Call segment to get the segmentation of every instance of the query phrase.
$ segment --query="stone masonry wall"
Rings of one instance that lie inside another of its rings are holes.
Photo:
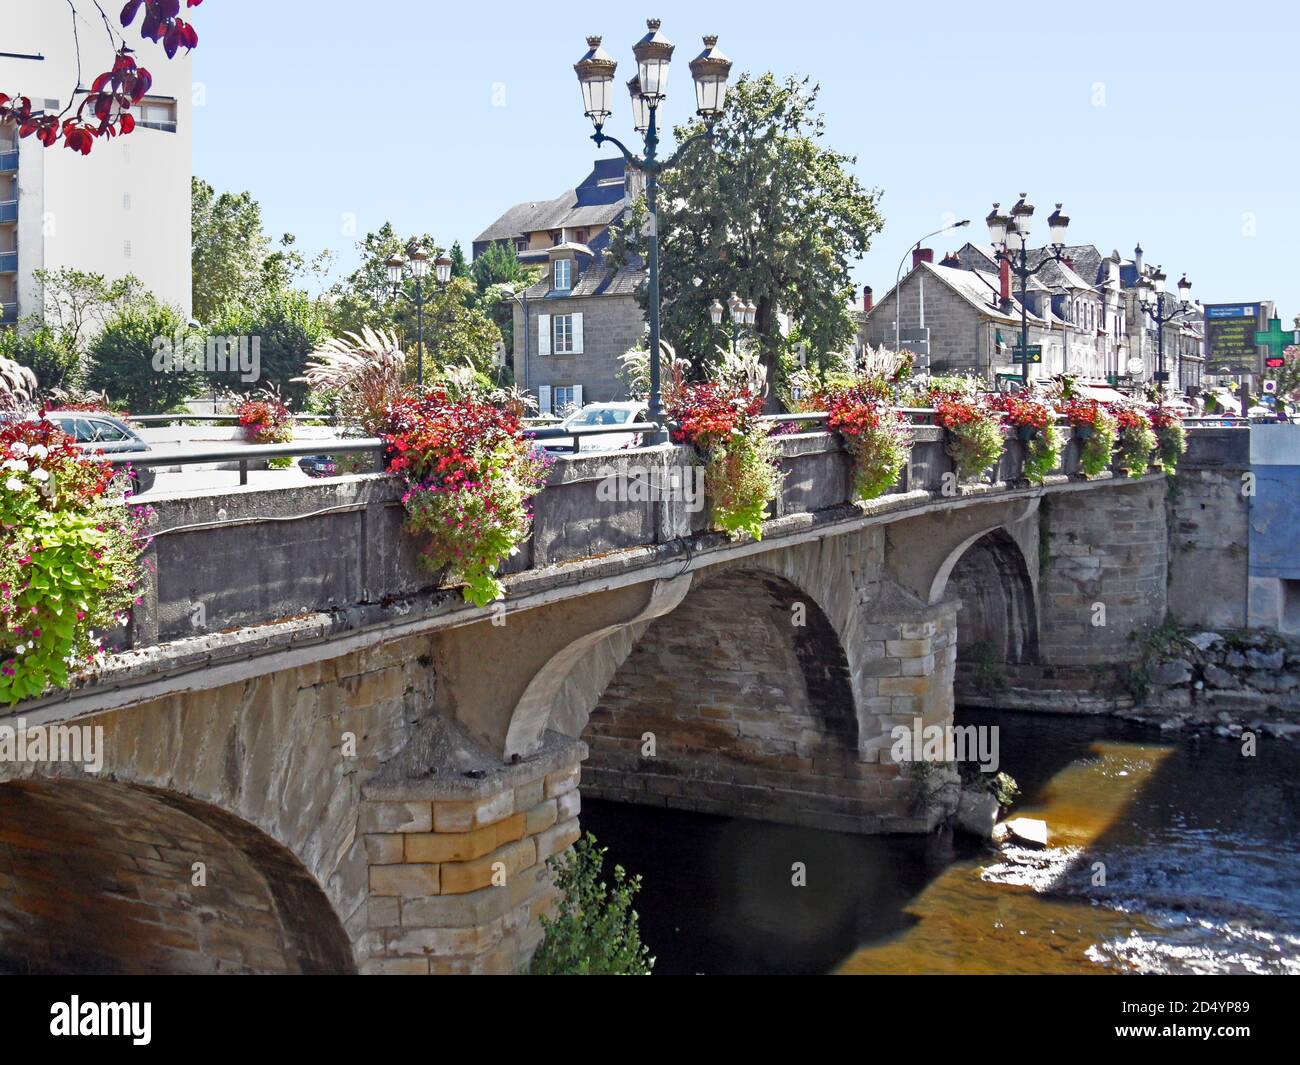
[[[552,739],[560,744],[524,766],[471,771],[482,775],[445,780],[395,781],[368,788],[360,822],[369,868],[368,926],[364,974],[499,974],[526,971],[543,934],[539,916],[553,912],[558,895],[545,862],[579,839],[578,762],[586,750],[580,743]]]
[[[1166,482],[1160,480],[1110,487],[1104,492],[1063,493],[1046,497],[1042,505],[1043,558],[1040,567],[1040,655],[1044,665],[1056,667],[1105,667],[1132,660],[1137,653],[1131,635],[1161,624],[1165,618],[1167,597],[1168,538],[1165,509]]]

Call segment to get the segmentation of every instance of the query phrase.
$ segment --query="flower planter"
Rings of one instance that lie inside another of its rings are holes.
[[[1029,443],[1035,440],[1039,434],[1039,430],[1036,427],[1027,425],[1022,425],[1017,427],[1016,431],[1017,439],[1023,443]]]
[[[1090,425],[1075,425],[1074,430],[1075,438],[1081,441],[1086,441],[1092,438],[1095,432],[1095,428]]]

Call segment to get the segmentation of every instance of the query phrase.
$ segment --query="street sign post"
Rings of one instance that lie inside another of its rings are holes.
[[[1013,361],[1018,362],[1022,362],[1026,361],[1032,364],[1042,364],[1042,345],[1030,345],[1026,348],[1022,348],[1020,344],[1015,344],[1013,351]],[[1028,356],[1027,361],[1024,357],[1024,352],[1027,352]]]
[[[1204,370],[1205,374],[1222,375],[1254,374],[1259,372],[1259,343],[1256,338],[1261,324],[1261,304],[1250,303],[1205,305],[1206,351]]]

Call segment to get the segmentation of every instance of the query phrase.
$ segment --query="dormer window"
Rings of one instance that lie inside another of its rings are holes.
[[[569,291],[572,287],[572,270],[573,260],[566,258],[554,260],[553,267],[553,288],[557,291]]]

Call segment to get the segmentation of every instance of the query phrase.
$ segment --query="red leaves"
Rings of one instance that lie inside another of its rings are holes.
[[[167,56],[172,59],[179,48],[183,47],[188,51],[196,47],[198,40],[197,34],[192,25],[178,17],[180,8],[179,0],[130,0],[121,11],[121,22],[124,27],[131,25],[143,5],[144,13],[140,31],[144,38],[156,42],[161,40]],[[187,0],[187,8],[196,7],[202,0]]]

